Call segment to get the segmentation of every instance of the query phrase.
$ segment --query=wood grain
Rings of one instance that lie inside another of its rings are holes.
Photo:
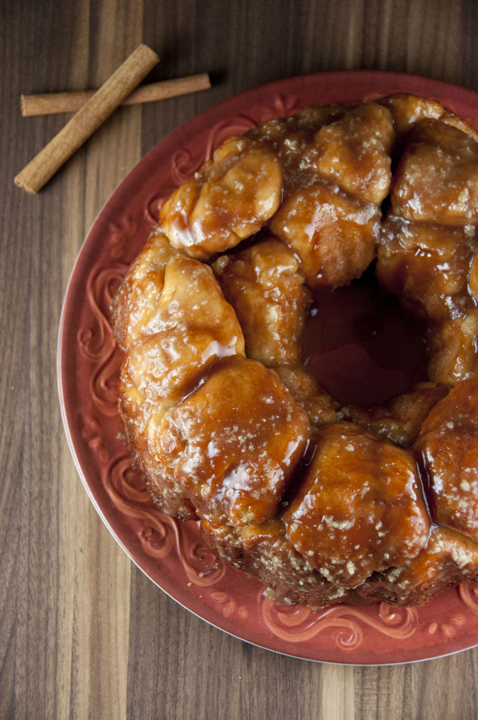
[[[78,478],[64,437],[56,389],[56,342],[63,295],[83,237],[109,195],[144,153],[176,127],[216,102],[263,83],[303,73],[344,68],[376,68],[421,74],[478,89],[478,4],[472,0],[106,0],[23,0],[5,0],[0,6],[2,89],[0,96],[1,128],[0,303],[0,408],[0,719],[47,718],[172,718],[198,720],[267,718],[313,720],[471,720],[478,717],[478,649],[430,662],[391,667],[351,667],[315,664],[277,655],[246,644],[207,625],[168,598],[135,568],[101,523]],[[214,86],[207,93],[168,99],[157,105],[120,108],[35,198],[13,187],[13,177],[63,125],[62,117],[20,118],[18,106],[20,94],[79,90],[99,86],[141,41],[161,55],[161,62],[146,80],[152,82],[209,71]]]

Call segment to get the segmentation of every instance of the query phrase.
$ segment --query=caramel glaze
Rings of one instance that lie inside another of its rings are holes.
[[[310,427],[305,413],[293,400],[278,380],[276,375],[254,360],[233,357],[221,363],[200,387],[175,408],[165,415],[161,429],[161,448],[173,466],[178,483],[191,499],[199,515],[215,525],[227,523],[234,527],[241,527],[253,522],[260,523],[275,517],[287,484],[304,453],[310,434]]]
[[[424,422],[414,452],[423,469],[427,484],[431,510],[436,521],[473,539],[478,541],[478,377],[463,381],[454,387],[446,397],[433,408]]]
[[[314,457],[295,496],[283,517],[291,543],[308,560],[310,564],[335,585],[348,588],[357,587],[375,571],[402,564],[414,558],[427,543],[429,527],[429,517],[422,497],[417,467],[410,454],[352,424],[340,422],[323,427],[317,434]]]
[[[118,392],[135,464],[144,472],[153,498],[164,512],[185,519],[198,519],[205,539],[222,557],[263,580],[277,597],[319,608],[338,602],[386,600],[396,604],[419,604],[447,586],[478,576],[478,273],[476,227],[478,223],[478,147],[476,131],[433,100],[398,94],[372,103],[347,107],[313,106],[289,118],[269,121],[240,137],[227,140],[192,179],[179,188],[163,206],[159,225],[129,271],[113,303],[113,323],[118,342],[126,352]],[[384,290],[398,296],[405,309],[425,322],[429,377],[413,377],[403,393],[376,405],[339,402],[309,364],[312,310],[320,307],[320,292],[343,287],[362,275],[376,257],[376,275]]]

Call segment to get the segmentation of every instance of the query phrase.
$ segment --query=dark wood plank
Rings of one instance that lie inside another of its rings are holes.
[[[130,635],[130,659],[128,681],[128,718],[163,717],[175,709],[176,717],[189,720],[223,717],[225,707],[230,718],[272,717],[293,717],[300,710],[299,718],[315,718],[323,701],[321,697],[324,672],[335,677],[336,669],[275,654],[245,643],[217,630],[184,610],[171,600],[158,592],[142,574],[136,573],[132,576]],[[347,677],[353,687],[353,668],[345,668]],[[155,687],[155,694],[144,694],[144,686]],[[323,717],[335,718],[335,713]]]
[[[58,708],[58,641],[61,625],[58,603],[61,570],[58,504],[61,479],[58,469],[59,445],[63,433],[55,389],[57,328],[62,300],[62,275],[63,233],[60,193],[46,193],[44,197],[29,198],[12,187],[12,177],[61,126],[61,119],[43,118],[26,132],[19,114],[19,94],[36,82],[49,89],[64,82],[75,19],[74,10],[66,5],[55,12],[55,3],[43,3],[43,11],[51,16],[41,36],[37,31],[42,19],[42,11],[31,2],[21,23],[15,3],[5,3],[2,8],[5,18],[1,23],[4,78],[2,96],[1,170],[2,206],[1,319],[2,367],[1,380],[2,416],[0,445],[2,462],[0,528],[1,624],[0,633],[1,717],[56,716]],[[48,63],[44,43],[51,47],[62,34],[65,45],[63,68]]]

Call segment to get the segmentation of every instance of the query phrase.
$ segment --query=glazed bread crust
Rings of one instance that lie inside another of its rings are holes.
[[[112,320],[117,340],[125,352],[118,394],[133,457],[145,476],[153,498],[162,511],[184,519],[197,519],[208,544],[230,562],[261,579],[280,598],[320,608],[338,602],[386,600],[401,605],[422,603],[447,586],[478,576],[478,236],[478,144],[475,130],[434,101],[403,94],[349,107],[312,106],[291,117],[267,121],[242,136],[226,141],[196,175],[173,193],[161,210],[160,222],[126,276],[113,304]],[[425,320],[429,378],[381,406],[340,405],[304,366],[301,342],[314,291],[342,286],[361,276],[373,261],[381,287],[399,297],[405,309]]]

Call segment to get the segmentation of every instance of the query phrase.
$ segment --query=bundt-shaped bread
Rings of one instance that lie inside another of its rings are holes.
[[[162,510],[181,519],[197,519],[208,544],[234,565],[257,576],[281,598],[318,607],[345,601],[420,604],[449,585],[478,576],[478,236],[478,139],[474,129],[433,100],[401,94],[350,107],[312,106],[288,118],[274,119],[224,143],[194,177],[177,189],[162,207],[160,222],[126,276],[113,302],[113,323],[117,340],[125,352],[118,395],[135,464],[144,472],[152,497]],[[379,406],[342,405],[304,365],[303,332],[317,293],[347,285],[373,264],[378,283],[423,323],[429,361],[427,378]]]

